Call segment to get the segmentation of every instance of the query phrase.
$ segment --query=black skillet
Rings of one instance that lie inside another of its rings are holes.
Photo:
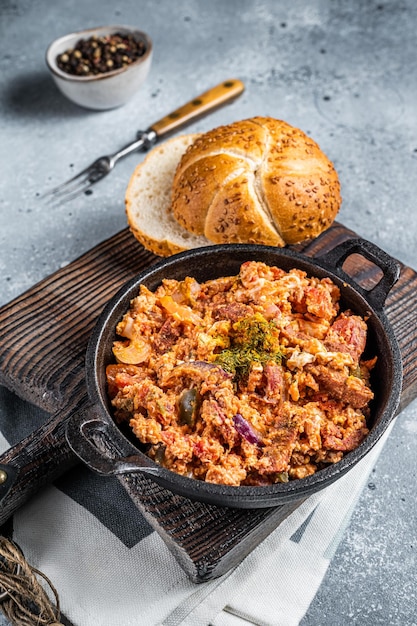
[[[71,418],[67,430],[67,439],[71,448],[92,470],[105,475],[127,474],[133,472],[141,472],[171,491],[189,498],[218,505],[245,508],[270,507],[305,498],[335,481],[366,456],[387,429],[398,408],[402,382],[402,367],[400,351],[392,329],[383,310],[387,295],[399,276],[399,264],[375,245],[363,239],[355,239],[343,243],[325,255],[313,260],[288,249],[251,245],[223,245],[197,249],[175,255],[164,260],[144,271],[121,289],[109,303],[98,320],[88,345],[86,357],[86,380],[91,405]],[[285,269],[298,268],[312,276],[329,277],[340,287],[342,309],[350,309],[360,315],[369,317],[368,325],[369,329],[366,353],[369,357],[377,355],[377,363],[372,373],[371,383],[375,393],[369,423],[370,432],[359,447],[345,455],[342,460],[303,479],[261,487],[241,486],[237,487],[212,484],[179,475],[158,465],[144,454],[138,441],[122,430],[114,422],[106,391],[105,367],[113,361],[112,350],[116,324],[128,309],[130,301],[138,292],[140,283],[154,291],[163,278],[182,279],[190,275],[201,281],[238,273],[240,264],[248,260],[256,260]],[[343,268],[344,261],[353,254],[358,254],[379,267],[383,277],[372,289],[366,290],[350,277]]]

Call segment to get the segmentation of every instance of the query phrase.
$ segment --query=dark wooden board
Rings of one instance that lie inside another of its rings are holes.
[[[0,456],[0,463],[18,469],[18,476],[6,495],[0,492],[0,524],[4,523],[16,510],[44,484],[54,479],[78,462],[67,445],[64,436],[67,419],[87,401],[84,377],[84,359],[86,344],[97,317],[106,303],[120,287],[143,269],[160,259],[142,248],[126,229],[91,250],[0,309],[0,382],[18,395],[50,413],[52,417],[42,428]],[[195,502],[171,493],[140,474],[118,478],[135,504],[162,538],[193,581],[200,582],[223,574],[238,563],[300,503],[267,509],[243,510],[226,508]],[[417,274],[410,268],[402,266],[400,279],[387,298],[386,311],[400,345],[404,368],[404,376],[401,407],[405,406],[417,396]],[[311,257],[326,252],[342,241],[358,236],[336,222],[331,228],[314,241],[295,248]],[[377,269],[363,260],[351,258],[349,272],[359,284],[366,286],[375,283],[378,273]]]

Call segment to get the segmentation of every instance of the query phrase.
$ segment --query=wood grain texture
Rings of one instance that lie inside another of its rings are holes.
[[[99,245],[75,261],[39,283],[0,310],[0,383],[5,385],[21,397],[52,413],[64,406],[73,393],[77,393],[80,382],[84,380],[84,356],[87,342],[95,322],[104,305],[117,291],[120,287],[146,267],[160,260],[151,253],[143,249],[126,230]]]
[[[22,504],[47,482],[53,480],[77,462],[65,441],[65,427],[70,415],[87,401],[84,380],[84,357],[87,341],[97,317],[106,303],[129,279],[160,259],[142,248],[126,229],[93,249],[69,265],[42,281],[13,301],[0,309],[0,382],[18,395],[52,414],[50,420],[37,431],[2,455],[0,463],[10,464],[18,470],[18,478],[0,504],[0,523],[4,523]],[[239,562],[289,514],[299,503],[268,509],[238,510],[195,502],[173,494],[143,475],[137,474],[118,478],[144,516],[160,535],[193,581],[200,582],[221,575]],[[417,274],[410,268],[402,266],[400,278],[386,300],[386,312],[396,334],[403,358],[404,376],[401,403],[402,409],[417,396]],[[293,247],[311,257],[319,256],[345,240],[357,235],[336,222],[331,228],[314,241]],[[374,284],[378,277],[378,269],[360,259],[350,259],[349,272],[363,287]]]

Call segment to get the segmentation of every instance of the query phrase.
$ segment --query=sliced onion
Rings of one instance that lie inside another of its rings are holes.
[[[262,440],[258,433],[254,429],[251,425],[242,415],[238,413],[233,418],[234,427],[239,434],[250,443],[256,445],[262,445]]]

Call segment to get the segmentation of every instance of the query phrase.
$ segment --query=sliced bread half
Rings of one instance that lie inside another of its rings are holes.
[[[130,179],[125,196],[125,206],[129,228],[138,241],[146,248],[159,256],[168,256],[188,249],[210,245],[210,241],[203,236],[194,235],[183,228],[174,218],[171,209],[171,202],[172,184],[177,166],[186,149],[199,135],[194,133],[175,137],[152,149],[141,164],[137,166]]]

